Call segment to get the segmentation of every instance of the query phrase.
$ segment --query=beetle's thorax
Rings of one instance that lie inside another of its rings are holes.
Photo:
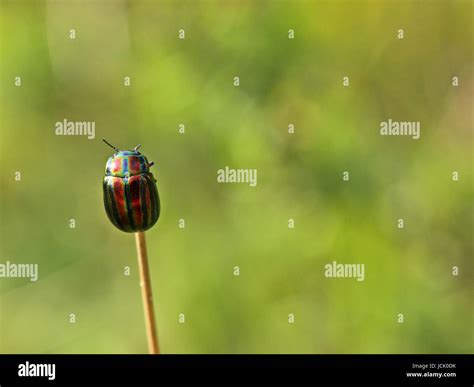
[[[149,167],[150,165],[146,157],[137,151],[119,151],[109,158],[106,164],[106,170],[105,172],[106,176],[126,177],[140,174],[149,173]]]

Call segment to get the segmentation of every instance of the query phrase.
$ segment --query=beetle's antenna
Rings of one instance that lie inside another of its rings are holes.
[[[116,147],[111,144],[104,139],[102,139],[104,143],[105,143],[116,151],[119,152],[120,150]]]
[[[138,144],[134,149],[135,153],[141,146],[141,144]]]

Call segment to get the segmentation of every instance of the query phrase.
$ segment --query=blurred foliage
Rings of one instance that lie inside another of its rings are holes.
[[[409,353],[472,352],[473,271],[472,91],[473,41],[472,1],[114,1],[1,1],[1,187],[0,262],[39,263],[40,279],[35,284],[26,279],[0,279],[0,353],[141,353],[147,351],[133,236],[114,229],[104,214],[101,183],[106,159],[112,153],[100,140],[105,138],[122,149],[139,144],[154,166],[162,201],[162,214],[157,226],[147,233],[161,346],[166,353]],[[379,122],[389,119],[421,122],[421,140],[379,136]],[[216,170],[225,167],[258,168],[258,186],[216,184]],[[366,281],[324,278],[324,265],[335,260],[341,263],[366,263]],[[96,138],[55,136],[54,123],[64,119],[96,122]],[[405,230],[396,229],[396,219],[405,218]],[[22,87],[14,87],[14,76],[22,76]],[[131,76],[131,87],[123,87],[123,76]],[[342,76],[350,76],[350,87],[342,87]],[[350,182],[342,182],[342,171],[350,171]],[[460,276],[451,276],[452,265],[459,265]],[[460,182],[450,179],[453,170],[460,172]],[[177,134],[180,123],[186,124],[186,135]],[[77,219],[77,229],[69,229],[69,218]],[[397,324],[397,313],[405,314],[405,324]],[[186,324],[178,324],[178,313],[185,313]],[[457,75],[461,85],[452,88],[451,79]],[[186,229],[178,229],[179,218],[186,219]],[[77,323],[69,324],[69,313],[76,313]],[[288,229],[288,218],[295,219],[296,229]],[[177,39],[180,28],[186,31],[186,40]],[[233,87],[233,76],[240,76],[240,87]],[[288,324],[288,313],[295,313],[295,324]],[[295,29],[295,40],[286,38],[289,29]],[[22,181],[14,181],[14,171],[21,171]],[[123,276],[124,266],[131,266],[131,276]],[[396,39],[399,28],[404,29],[405,39]],[[69,39],[69,29],[76,29],[76,40]],[[288,124],[295,124],[295,134],[288,135]],[[240,266],[240,277],[233,276],[233,266]]]

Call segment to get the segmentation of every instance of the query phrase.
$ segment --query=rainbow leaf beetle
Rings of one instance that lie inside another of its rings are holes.
[[[149,230],[157,221],[160,214],[160,200],[155,178],[150,171],[153,162],[149,163],[147,158],[138,151],[140,144],[132,150],[120,150],[103,139],[106,144],[115,150],[114,155],[107,160],[105,171],[105,176],[103,182],[103,193],[105,210],[110,221],[119,229],[125,232],[139,232]]]

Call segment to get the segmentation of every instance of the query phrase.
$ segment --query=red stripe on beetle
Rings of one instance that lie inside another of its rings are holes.
[[[143,227],[143,215],[141,211],[140,188],[142,182],[142,178],[140,175],[136,175],[129,178],[130,194],[130,204],[132,211],[133,218],[135,222],[135,226],[139,229]]]
[[[129,227],[129,223],[127,215],[127,211],[125,195],[124,188],[124,183],[122,178],[115,178],[113,183],[114,191],[114,196],[118,211],[120,219],[121,224],[125,227]]]
[[[149,178],[148,176],[148,174],[144,180],[144,184],[146,184],[146,196],[145,194],[146,199],[146,203],[147,213],[148,223],[151,223],[152,218],[151,199],[150,189],[151,189],[150,185],[151,183]]]

